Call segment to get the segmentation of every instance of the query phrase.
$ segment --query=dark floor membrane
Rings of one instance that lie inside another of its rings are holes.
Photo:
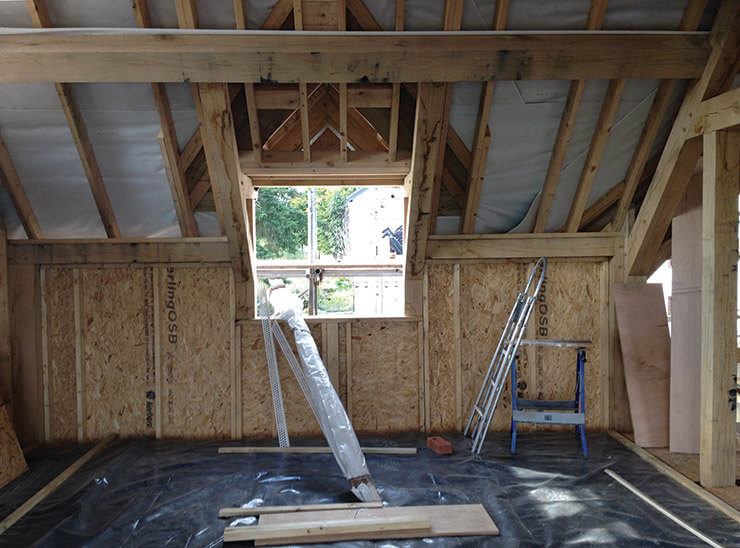
[[[583,458],[578,438],[570,433],[520,435],[516,455],[510,455],[508,434],[490,434],[480,457],[469,453],[470,440],[458,435],[447,435],[455,450],[451,456],[440,456],[426,449],[423,435],[360,438],[364,446],[419,446],[417,455],[366,455],[367,463],[384,503],[390,506],[482,503],[501,531],[500,537],[474,537],[347,542],[330,546],[374,547],[581,546],[701,546],[701,541],[650,507],[602,472],[609,467],[678,516],[724,546],[740,546],[740,525],[709,505],[604,434],[588,434],[589,458]],[[212,441],[186,442],[141,440],[115,442],[79,470],[57,490],[0,537],[0,546],[167,546],[208,547],[222,545],[224,526],[254,523],[254,518],[224,520],[217,517],[218,509],[229,506],[311,504],[353,501],[346,482],[331,454],[218,455],[216,448],[236,442]],[[0,513],[5,517],[85,450],[79,447],[43,447],[28,455],[30,471],[0,491]],[[292,440],[293,445],[326,445],[323,439]]]

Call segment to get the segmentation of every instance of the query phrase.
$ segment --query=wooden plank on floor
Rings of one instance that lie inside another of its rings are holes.
[[[259,516],[268,514],[313,511],[350,509],[373,508],[383,508],[383,502],[353,502],[351,503],[337,503],[317,504],[295,505],[266,506],[248,507],[239,507],[223,508],[219,510],[219,517],[223,518]]]
[[[293,454],[323,454],[332,453],[332,449],[329,447],[318,446],[314,447],[299,446],[281,447],[225,446],[218,449],[218,454],[270,454],[274,453]],[[385,454],[406,455],[417,454],[417,448],[395,447],[361,447],[362,452],[366,454]]]
[[[643,447],[664,447],[668,445],[670,350],[670,340],[661,284],[613,284],[619,333],[632,421],[636,444]]]
[[[482,505],[478,504],[468,504],[464,505],[450,505],[416,506],[355,510],[339,510],[265,515],[260,518],[260,524],[269,525],[287,523],[315,522],[330,519],[351,519],[356,517],[369,518],[405,517],[422,514],[431,521],[431,530],[419,535],[409,533],[404,535],[400,532],[374,536],[375,539],[388,538],[396,539],[407,538],[418,538],[463,536],[498,535],[499,531],[495,524]]]
[[[0,535],[3,533],[65,482],[73,474],[88,462],[117,436],[111,435],[99,442],[49,483],[35,494],[0,523]]]

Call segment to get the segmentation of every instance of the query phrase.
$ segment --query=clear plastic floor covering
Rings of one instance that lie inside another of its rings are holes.
[[[508,434],[490,434],[480,458],[468,452],[470,441],[458,435],[445,436],[453,443],[454,454],[442,457],[425,448],[425,437],[418,435],[360,438],[364,446],[419,446],[418,455],[366,455],[368,466],[387,506],[446,504],[482,503],[501,531],[500,537],[472,537],[340,543],[331,546],[371,547],[462,546],[699,546],[702,542],[661,515],[602,472],[609,467],[695,527],[725,546],[740,546],[740,525],[657,471],[605,434],[588,434],[589,458],[583,459],[578,441],[572,433],[520,435],[515,456],[510,455]],[[252,523],[254,518],[224,520],[217,517],[219,507],[346,502],[354,500],[332,455],[218,455],[217,446],[237,444],[230,441],[153,441],[144,439],[111,444],[0,537],[0,546],[221,546],[225,526]],[[87,450],[80,446],[41,447],[28,455],[30,471],[0,491],[0,520],[9,514]],[[296,440],[292,444],[325,445],[322,439]]]

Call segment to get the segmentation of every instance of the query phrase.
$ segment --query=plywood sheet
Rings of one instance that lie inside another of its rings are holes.
[[[454,303],[453,265],[440,264],[428,266],[428,283],[429,287],[428,308],[429,380],[429,408],[430,412],[429,423],[432,432],[444,432],[457,428],[456,389],[456,367],[454,351],[454,331],[453,319],[455,314]]]
[[[419,427],[419,382],[420,366],[419,362],[417,322],[372,320],[352,323],[352,376],[353,426],[358,433],[385,433],[413,431]]]
[[[27,470],[27,465],[4,403],[0,398],[0,489]]]
[[[593,344],[587,350],[585,373],[586,385],[586,414],[587,428],[603,429],[605,425],[602,402],[602,378],[600,349],[601,322],[600,311],[600,264],[596,262],[549,261],[545,280],[539,294],[530,321],[534,328],[534,339],[577,340],[590,340]],[[534,363],[525,365],[525,369],[533,370],[536,386],[535,393],[530,391],[527,397],[534,399],[559,400],[573,399],[576,379],[576,352],[574,348],[538,347],[534,348]],[[567,430],[573,427],[550,425],[537,425],[537,431]],[[531,271],[531,265],[527,265],[527,273]],[[519,352],[523,357],[529,354]]]
[[[668,446],[670,346],[662,288],[659,284],[614,284],[614,293],[618,326],[624,363],[626,380],[636,444],[645,447],[664,447]]]
[[[366,519],[375,518],[400,518],[418,516],[427,517],[431,523],[431,530],[422,534],[398,532],[384,533],[378,532],[367,538],[384,539],[419,538],[466,536],[494,536],[499,534],[499,530],[482,505],[477,504],[467,505],[443,505],[373,508],[341,510],[333,510],[267,514],[259,517],[259,525],[269,526],[281,524],[293,524],[323,522],[334,520]],[[325,541],[356,539],[366,537],[349,536],[340,538],[334,537]]]
[[[518,263],[496,262],[494,263],[466,263],[460,265],[460,310],[461,332],[462,404],[463,418],[467,421],[480,389],[481,384],[512,308],[517,294],[523,287],[523,270]],[[493,431],[509,431],[511,415],[511,394],[510,382],[507,378],[500,401],[489,428]],[[430,294],[439,289],[430,286]]]
[[[77,442],[77,391],[75,361],[76,360],[74,302],[74,283],[73,268],[47,268],[46,275],[47,329],[49,370],[48,383],[50,442]]]
[[[151,269],[100,268],[96,269],[81,269],[80,275],[82,296],[81,316],[84,341],[83,383],[84,389],[84,433],[87,440],[100,439],[113,432],[122,437],[155,436],[153,399],[154,384],[152,276]]]
[[[200,268],[180,267],[167,267],[160,270],[159,276],[161,361],[163,394],[162,436],[173,438],[225,438],[231,435],[231,377],[230,360],[231,320],[229,311],[230,285],[228,268],[204,267]]]

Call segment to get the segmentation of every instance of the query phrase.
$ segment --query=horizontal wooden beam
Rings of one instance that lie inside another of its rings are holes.
[[[312,155],[312,161],[304,162],[302,151],[263,151],[262,156],[262,164],[255,163],[253,152],[242,152],[240,156],[242,171],[252,179],[272,175],[294,175],[299,174],[302,178],[336,176],[340,175],[344,177],[369,175],[380,176],[397,176],[404,177],[408,174],[410,167],[410,151],[398,151],[396,161],[392,162],[388,161],[388,153],[381,151],[370,152],[360,151],[348,151],[348,162],[342,163],[339,151],[315,151]]]
[[[230,31],[163,29],[154,30],[106,28],[104,34],[76,29],[13,29],[0,32],[0,82],[253,82],[296,83],[325,82],[367,83],[551,79],[698,78],[709,57],[710,47],[706,33],[609,31],[515,32],[508,31],[371,33]]]
[[[12,264],[41,264],[45,265],[86,264],[123,264],[192,263],[230,263],[230,255],[226,238],[147,239],[87,239],[29,240],[9,240],[8,245],[8,261]]]
[[[404,186],[404,175],[378,175],[371,173],[363,173],[347,175],[343,173],[335,174],[328,173],[324,174],[319,173],[308,176],[303,176],[292,174],[280,173],[276,174],[250,175],[254,187],[303,187],[316,186],[320,187],[333,186]]]
[[[619,233],[570,233],[568,234],[496,234],[476,235],[430,236],[426,248],[427,260],[506,259],[538,258],[544,256],[551,258],[602,258],[614,256]]]
[[[706,100],[700,104],[694,117],[693,123],[690,129],[690,135],[699,136],[703,134],[730,128],[740,125],[740,88],[735,88],[717,96]]]

